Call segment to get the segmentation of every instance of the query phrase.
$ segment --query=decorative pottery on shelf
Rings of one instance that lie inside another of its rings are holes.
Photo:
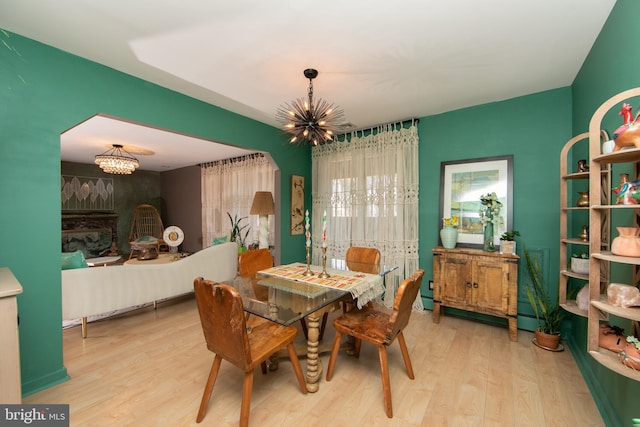
[[[623,365],[624,365],[635,370],[640,370],[640,343],[636,337],[632,336],[628,336],[626,339],[627,343],[623,350],[618,353],[618,356]]]
[[[629,103],[624,103],[619,111],[619,115],[623,117],[623,125],[617,128],[614,132],[614,136],[615,146],[613,151],[616,152],[625,147],[640,148],[640,115],[636,116],[635,121],[633,117],[632,107]]]
[[[640,257],[640,228],[636,227],[616,227],[616,228],[620,236],[614,238],[611,247],[611,252],[615,255],[634,257]]]
[[[579,193],[579,197],[577,201],[576,202],[576,206],[579,207],[589,207],[590,203],[589,198],[589,194],[588,190],[583,192],[577,192]]]
[[[450,249],[454,249],[457,243],[458,231],[457,227],[449,226],[444,226],[440,231],[440,236],[443,248]]]
[[[571,259],[571,263],[570,267],[572,272],[579,274],[589,274],[589,259],[587,258],[572,257]]]
[[[612,189],[612,191],[615,195],[616,204],[621,205],[627,205],[638,204],[640,201],[640,180],[635,180],[631,181],[628,174],[622,173],[620,176],[620,186]]]
[[[584,172],[588,172],[589,170],[589,165],[588,165],[586,160],[584,159],[580,159],[582,160],[578,160],[577,167],[577,172],[581,173]]]
[[[582,231],[579,235],[579,237],[582,241],[587,242],[589,241],[589,228],[586,224],[582,227]]]

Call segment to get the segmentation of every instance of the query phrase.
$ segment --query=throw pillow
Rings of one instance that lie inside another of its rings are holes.
[[[214,246],[217,245],[224,243],[226,243],[228,239],[228,236],[222,236],[214,238],[213,243]]]
[[[75,251],[76,252],[62,253],[61,266],[62,270],[69,269],[85,268],[88,267],[83,252],[79,250]]]
[[[138,242],[145,242],[154,243],[158,241],[158,238],[151,236],[141,236],[135,241]]]

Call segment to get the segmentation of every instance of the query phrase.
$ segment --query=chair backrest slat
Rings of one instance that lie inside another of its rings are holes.
[[[251,363],[251,353],[247,334],[245,318],[241,296],[237,290],[229,285],[216,283],[202,278],[195,278],[194,283],[195,296],[203,330],[208,349],[246,372]]]
[[[416,271],[412,277],[406,279],[400,283],[393,305],[393,310],[391,314],[385,335],[386,339],[391,342],[395,339],[399,332],[403,330],[407,325],[409,321],[413,304],[419,291],[424,273],[424,270],[421,269]]]
[[[381,256],[378,249],[374,248],[352,246],[347,251],[345,257],[347,268],[352,271],[356,271],[371,274],[379,274],[380,270],[380,260]]]
[[[238,274],[242,276],[255,276],[258,271],[268,268],[273,267],[274,262],[273,257],[269,249],[264,248],[262,249],[245,251],[239,255],[238,264]]]
[[[274,264],[274,259],[269,249],[264,248],[261,249],[245,251],[239,255],[238,264],[238,272],[239,276],[250,278],[256,299],[263,301],[268,300],[269,287],[258,284],[256,275],[258,271],[272,267]]]

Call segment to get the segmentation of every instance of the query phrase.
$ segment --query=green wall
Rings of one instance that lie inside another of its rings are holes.
[[[560,149],[571,136],[571,88],[561,88],[554,90],[455,111],[422,119],[419,124],[420,146],[420,250],[421,267],[425,268],[425,276],[432,280],[432,258],[431,249],[437,245],[441,222],[439,217],[440,163],[446,161],[480,158],[513,154],[513,228],[519,230],[521,235],[517,240],[521,251],[523,246],[541,251],[545,257],[543,261],[545,271],[558,271],[559,193],[558,169]],[[527,280],[523,262],[519,265],[519,294],[518,313],[530,314],[531,310],[526,298],[525,287]],[[519,315],[519,327],[530,330],[536,328],[533,319]],[[432,292],[423,287],[424,306],[432,307]],[[552,281],[549,276],[547,282],[557,284],[556,275]]]
[[[25,395],[64,380],[67,375],[62,362],[59,255],[60,223],[59,177],[60,173],[59,134],[79,122],[99,112],[193,135],[270,152],[282,171],[281,194],[282,263],[298,260],[303,237],[288,235],[288,184],[290,174],[304,175],[310,183],[310,149],[289,146],[278,130],[18,36],[0,34],[19,54],[0,48],[0,181],[0,199],[3,204],[0,214],[6,244],[0,247],[0,265],[10,267],[26,291],[19,298],[22,376]],[[420,267],[425,268],[427,278],[432,279],[432,248],[437,245],[439,227],[440,162],[512,154],[514,158],[514,227],[521,232],[520,243],[545,253],[547,280],[557,283],[559,220],[559,153],[565,142],[575,134],[586,131],[591,114],[605,99],[618,92],[638,85],[638,47],[634,40],[640,5],[634,0],[618,0],[609,20],[572,86],[424,118],[419,122],[420,146]],[[566,338],[608,425],[630,425],[640,391],[639,383],[621,377],[597,365],[586,353],[586,325],[583,319],[571,319]],[[518,321],[521,328],[531,329],[531,322],[523,314]],[[422,291],[428,308],[431,295],[426,279]],[[530,311],[521,296],[518,308],[524,314]],[[521,290],[526,282],[521,263],[519,282]],[[39,268],[33,269],[34,258]]]
[[[291,146],[277,129],[182,95],[28,39],[10,33],[0,32],[0,118],[0,202],[0,223],[5,244],[0,246],[0,266],[9,267],[25,290],[18,298],[22,383],[25,395],[67,379],[62,357],[60,255],[61,218],[60,213],[60,134],[80,122],[98,113],[102,113],[207,139],[270,152],[281,171],[282,213],[289,212],[289,176],[293,174],[305,176],[310,181],[310,152],[308,147]],[[281,217],[281,258],[284,263],[300,260],[304,236],[289,236],[289,217],[283,213]]]
[[[637,42],[638,33],[637,28],[640,21],[640,3],[635,0],[618,0],[610,16],[576,78],[573,85],[573,133],[577,134],[587,131],[591,117],[597,108],[610,97],[625,90],[640,86],[640,46]],[[640,405],[637,400],[640,395],[640,383],[614,373],[600,365],[586,353],[587,344],[586,323],[585,319],[578,316],[571,316],[570,323],[572,332],[568,337],[568,342],[605,420],[611,426],[632,426],[631,419],[640,417]],[[613,109],[605,118],[602,126],[610,135],[623,122]],[[628,323],[611,317],[611,323],[625,327],[625,333],[631,333]],[[637,98],[632,104],[635,115],[640,107]],[[621,171],[614,168],[613,184]]]

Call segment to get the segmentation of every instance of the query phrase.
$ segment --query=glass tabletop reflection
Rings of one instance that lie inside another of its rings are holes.
[[[237,276],[230,284],[238,290],[242,297],[245,311],[283,325],[290,325],[303,318],[349,295],[348,291],[310,284],[284,278],[267,276],[258,273],[257,278]]]

